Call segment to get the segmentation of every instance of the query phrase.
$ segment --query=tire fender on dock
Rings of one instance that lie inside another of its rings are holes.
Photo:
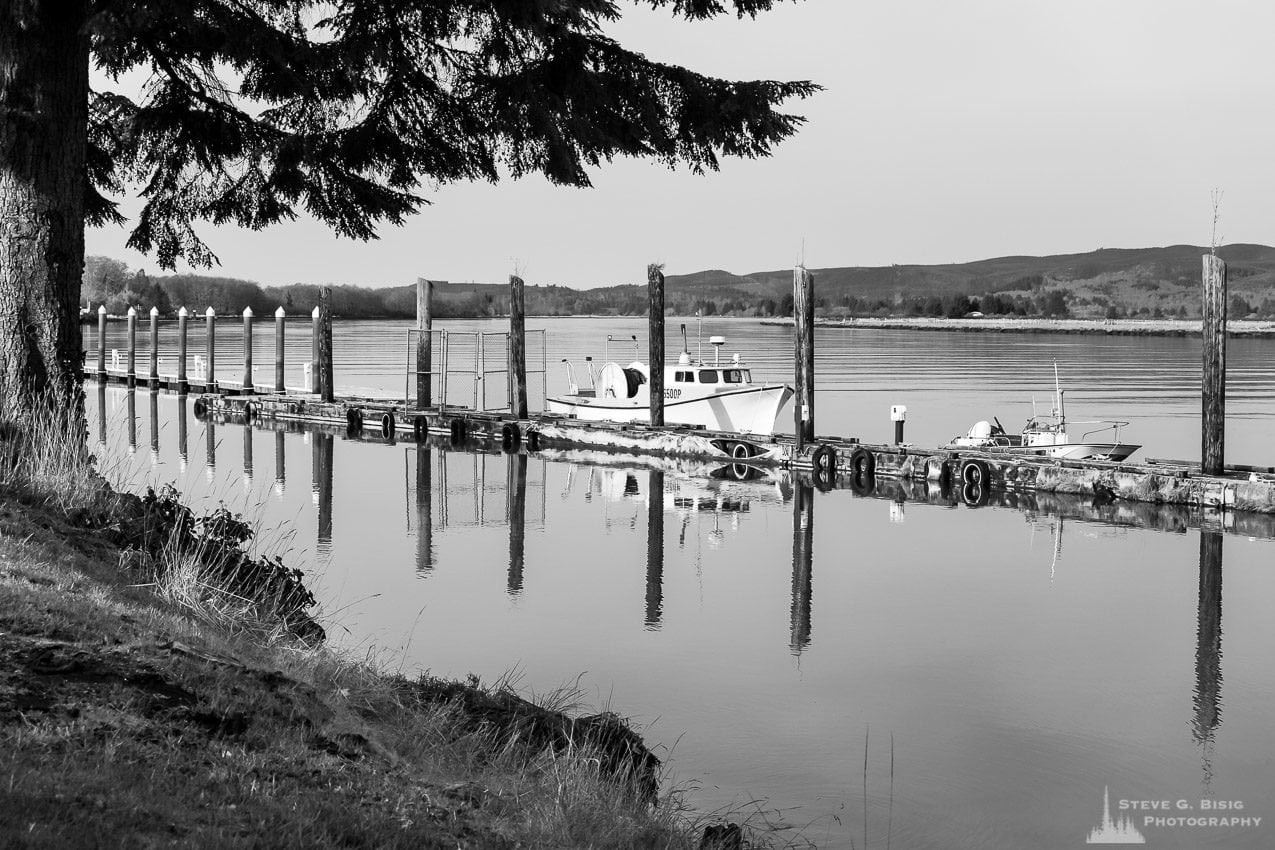
[[[381,433],[383,438],[389,439],[394,435],[396,426],[394,411],[386,411],[381,418]]]
[[[363,426],[363,417],[362,410],[357,407],[350,407],[346,409],[347,431],[348,435],[356,435],[362,432]]]
[[[831,446],[823,443],[811,454],[812,470],[812,476],[815,486],[822,491],[827,491],[833,488],[837,473],[837,451]]]
[[[976,459],[969,459],[964,461],[961,467],[961,480],[964,485],[976,485],[985,490],[990,482],[989,468],[986,462]]]
[[[540,448],[540,433],[536,430],[528,430],[526,437],[526,442],[528,451],[538,451]]]
[[[413,439],[419,442],[425,439],[428,433],[428,422],[426,417],[422,415],[413,416],[412,426],[413,424]]]
[[[875,476],[875,457],[871,451],[861,446],[855,448],[850,455],[849,462],[850,471],[853,476],[871,479]]]
[[[515,451],[521,443],[521,430],[519,426],[516,422],[507,422],[502,426],[501,435],[502,447],[508,451]]]

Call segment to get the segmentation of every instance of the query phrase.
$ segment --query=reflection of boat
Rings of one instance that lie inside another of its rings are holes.
[[[716,351],[712,365],[692,359],[685,348],[675,364],[666,365],[664,379],[664,415],[666,423],[700,426],[711,430],[769,435],[773,432],[779,411],[794,393],[788,385],[753,384],[751,370],[740,361],[738,353],[729,363],[719,363],[719,352],[726,339],[715,335],[709,339]],[[590,360],[587,367],[591,386],[583,389],[578,385],[572,364],[567,362],[569,393],[546,399],[546,411],[590,421],[648,422],[650,405],[649,370],[648,365],[635,361],[626,366],[608,361],[595,376]]]
[[[1133,454],[1141,445],[1120,442],[1120,431],[1128,422],[1109,420],[1072,421],[1072,425],[1094,426],[1082,434],[1079,440],[1073,442],[1068,433],[1064,407],[1064,394],[1059,385],[1057,367],[1055,362],[1056,406],[1048,415],[1038,415],[1035,410],[1020,434],[1008,434],[997,419],[994,424],[984,421],[977,422],[965,435],[954,438],[948,446],[954,448],[975,448],[992,451],[1002,451],[1055,458],[1121,461]],[[1109,442],[1100,439],[1109,436]]]

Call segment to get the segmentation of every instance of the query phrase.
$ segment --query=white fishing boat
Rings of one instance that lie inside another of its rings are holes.
[[[726,340],[721,336],[712,336],[709,341],[715,350],[712,364],[691,358],[685,344],[685,328],[683,324],[684,349],[675,363],[666,365],[664,372],[664,423],[697,426],[711,430],[767,436],[772,434],[780,410],[793,394],[792,388],[783,384],[754,383],[750,369],[736,353],[728,362],[720,362],[720,351]],[[546,398],[546,409],[550,413],[574,417],[583,421],[650,422],[650,377],[648,365],[637,361],[625,365],[608,361],[595,373],[592,358],[586,358],[586,369],[590,387],[579,386],[573,364],[565,360],[569,389],[567,394]]]
[[[992,422],[978,421],[966,434],[955,438],[949,443],[948,448],[974,448],[1073,460],[1085,459],[1119,461],[1126,459],[1142,446],[1123,442],[1120,438],[1120,429],[1129,425],[1126,421],[1108,420],[1067,421],[1065,414],[1064,392],[1061,388],[1055,362],[1055,407],[1047,414],[1037,414],[1033,398],[1033,414],[1019,434],[1008,434],[995,417]],[[1068,431],[1068,424],[1088,428],[1074,441]]]

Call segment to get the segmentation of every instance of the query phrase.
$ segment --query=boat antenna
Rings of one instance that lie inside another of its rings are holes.
[[[684,350],[683,353],[689,355],[689,351],[687,345],[686,328],[686,324],[682,322],[681,326],[681,332],[683,339],[683,346]]]
[[[1055,375],[1057,416],[1059,421],[1058,423],[1061,428],[1065,423],[1065,419],[1063,397],[1063,392],[1061,389],[1056,358],[1053,362]]]
[[[697,323],[697,360],[701,363],[703,362],[702,353],[702,319],[703,313],[702,308],[696,311]]]

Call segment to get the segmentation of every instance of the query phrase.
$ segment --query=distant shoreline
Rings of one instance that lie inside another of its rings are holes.
[[[818,328],[875,329],[1008,333],[1047,333],[1140,336],[1201,336],[1201,324],[1199,320],[1062,319],[1006,318],[970,318],[950,319],[925,317],[907,318],[862,317],[847,319],[816,319]],[[1275,322],[1255,320],[1232,320],[1227,323],[1227,336],[1268,338],[1275,337]],[[764,319],[760,324],[775,325],[793,325],[792,319]]]

